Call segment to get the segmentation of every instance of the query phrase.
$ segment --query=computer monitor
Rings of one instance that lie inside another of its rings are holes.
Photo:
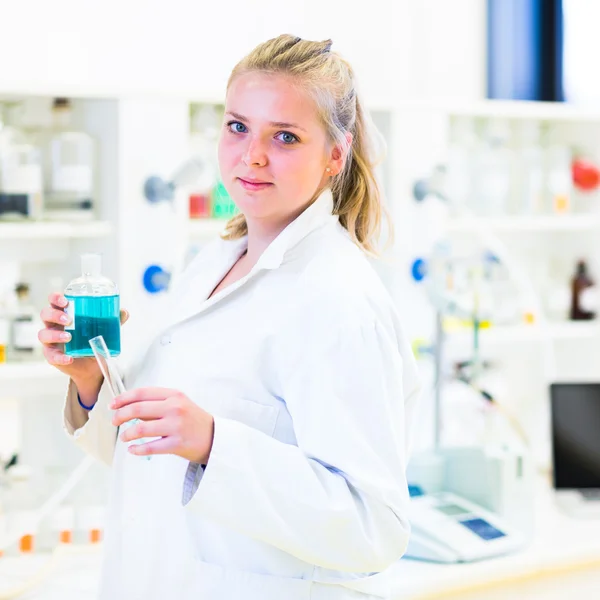
[[[600,383],[553,383],[551,387],[551,406],[553,473],[555,490],[600,489]]]

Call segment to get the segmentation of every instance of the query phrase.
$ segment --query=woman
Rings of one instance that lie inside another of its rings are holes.
[[[236,66],[228,83],[225,120],[219,144],[220,175],[241,213],[229,223],[224,237],[197,256],[173,290],[169,311],[156,317],[162,327],[137,364],[125,373],[128,391],[113,401],[93,361],[73,360],[62,353],[65,299],[56,293],[42,315],[47,327],[40,334],[47,360],[72,377],[65,408],[65,427],[81,448],[114,466],[114,486],[109,508],[101,598],[265,600],[389,598],[389,567],[403,554],[408,540],[406,464],[409,428],[418,388],[415,366],[390,298],[366,259],[379,226],[382,208],[369,153],[363,110],[357,99],[351,67],[330,49],[331,42],[310,42],[285,34],[259,46]],[[135,416],[142,422],[124,432],[116,428]],[[128,447],[127,442],[150,437],[156,440]]]

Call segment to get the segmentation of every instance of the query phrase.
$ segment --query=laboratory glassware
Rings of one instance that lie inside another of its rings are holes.
[[[65,289],[65,294],[68,304],[65,310],[72,320],[64,329],[72,334],[71,340],[65,345],[65,353],[70,356],[77,357],[90,357],[94,355],[87,342],[95,336],[103,336],[112,356],[119,355],[121,350],[120,331],[120,298],[118,289],[115,283],[101,274],[102,263],[100,254],[83,254],[81,260],[82,276],[71,281]]]

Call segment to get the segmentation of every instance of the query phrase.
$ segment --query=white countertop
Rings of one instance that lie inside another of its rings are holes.
[[[394,600],[419,600],[433,594],[455,590],[469,591],[483,585],[542,576],[546,574],[567,573],[577,569],[600,569],[600,519],[578,519],[570,517],[558,509],[553,500],[552,492],[547,485],[540,483],[536,491],[534,517],[535,521],[535,535],[529,545],[520,552],[479,562],[453,565],[442,565],[410,560],[401,560],[395,568]]]
[[[410,560],[401,560],[395,568],[394,600],[420,600],[437,593],[473,589],[478,586],[548,574],[566,573],[575,569],[600,569],[600,519],[592,520],[574,519],[562,513],[555,507],[550,490],[542,485],[536,494],[535,525],[536,533],[532,542],[521,552],[498,558],[475,563],[454,565],[439,565]],[[79,549],[77,553],[62,556],[56,561],[49,577],[40,585],[19,600],[94,600],[97,588],[102,549],[100,545],[95,548]],[[5,557],[0,559],[0,600],[4,600],[6,592],[32,578],[51,559],[47,556],[34,555],[30,557],[16,558]]]

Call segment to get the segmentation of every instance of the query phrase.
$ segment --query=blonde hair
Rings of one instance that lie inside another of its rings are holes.
[[[334,212],[357,245],[370,255],[377,255],[374,242],[380,235],[383,216],[388,220],[388,240],[392,237],[390,220],[381,198],[381,193],[375,176],[374,137],[367,129],[372,125],[357,96],[353,70],[347,62],[331,49],[332,41],[309,41],[286,34],[260,44],[236,65],[229,78],[227,90],[238,76],[251,72],[279,74],[291,77],[310,92],[316,103],[322,121],[332,143],[343,147],[347,157],[343,170],[332,178],[331,189],[334,201]],[[229,221],[223,235],[224,239],[237,239],[247,234],[247,226],[244,214],[238,214]],[[348,144],[346,133],[352,134],[352,143]]]

